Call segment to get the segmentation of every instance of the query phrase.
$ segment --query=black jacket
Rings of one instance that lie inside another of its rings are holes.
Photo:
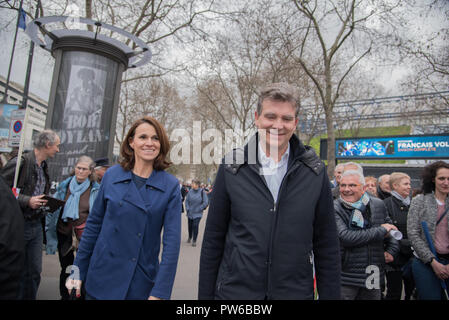
[[[18,296],[19,280],[23,271],[25,243],[24,240],[24,223],[20,208],[15,197],[10,188],[0,175],[0,202],[1,206],[0,213],[0,300],[4,299],[15,300]]]
[[[350,222],[352,210],[345,207],[339,199],[334,201],[336,217],[337,227],[340,240],[341,256],[341,280],[343,285],[348,285],[362,287],[366,287],[367,278],[373,274],[367,267],[373,265],[379,267],[380,285],[384,285],[385,267],[385,263],[384,252],[386,251],[395,256],[399,250],[399,246],[397,241],[391,237],[385,237],[387,230],[380,225],[386,223],[392,224],[391,220],[388,216],[385,206],[382,200],[371,196],[365,217],[370,222],[370,226],[364,229],[350,226]]]
[[[40,210],[32,210],[28,205],[28,203],[33,194],[37,182],[36,159],[34,151],[23,154],[20,166],[17,186],[20,190],[18,201],[26,220],[40,218],[43,216]],[[14,183],[14,178],[17,160],[17,156],[9,161],[1,171],[1,174],[11,188]],[[44,160],[43,169],[46,183],[44,193],[48,194],[50,187],[50,183],[47,164]]]
[[[377,187],[378,198],[382,200],[383,200],[391,196],[391,193],[388,192],[381,189],[379,185]]]
[[[281,184],[277,203],[273,198],[263,176],[259,175],[259,163],[251,163],[250,159],[259,159],[254,154],[248,158],[248,145],[233,151],[232,156],[240,161],[236,164],[221,164],[216,177],[205,230],[200,261],[199,286],[199,299],[313,299],[313,260],[315,264],[318,292],[321,299],[340,299],[340,289],[339,246],[329,181],[323,164],[312,149],[303,145],[296,136],[292,136],[290,143],[290,153],[287,172]],[[257,134],[251,138],[249,145],[257,146]]]
[[[388,214],[391,219],[393,223],[403,235],[403,239],[399,240],[399,245],[400,249],[393,262],[393,263],[388,264],[395,269],[399,269],[409,261],[409,259],[413,257],[413,253],[411,248],[411,244],[407,234],[407,219],[409,208],[409,206],[403,204],[401,200],[397,199],[394,195],[385,199],[384,203],[387,209]]]

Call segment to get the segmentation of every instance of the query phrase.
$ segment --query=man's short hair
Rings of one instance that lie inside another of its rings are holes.
[[[382,181],[382,177],[391,176],[388,174],[383,174],[385,175],[381,175],[378,179],[378,180],[379,185]]]
[[[289,84],[284,82],[277,83],[273,83],[266,86],[261,90],[258,101],[257,108],[257,113],[260,115],[262,112],[262,104],[265,99],[276,100],[274,101],[290,102],[295,108],[295,116],[298,117],[300,107],[300,103],[299,96],[297,88],[296,88]]]
[[[343,171],[345,171],[345,168],[350,165],[357,167],[357,169],[356,170],[360,172],[363,176],[363,170],[362,166],[358,163],[354,162],[345,162],[347,163],[343,163]],[[353,170],[349,170],[347,171],[351,171]]]
[[[358,170],[349,170],[342,173],[341,179],[342,179],[347,176],[355,176],[359,177],[359,181],[364,187],[365,183],[366,185],[364,176],[362,172]]]
[[[41,149],[47,146],[47,143],[51,144],[49,145],[53,145],[55,144],[58,137],[58,135],[53,131],[49,129],[46,129],[36,135],[33,140],[33,147],[37,149]]]
[[[342,163],[340,163],[336,165],[334,171],[335,173],[339,167],[340,168],[343,170],[344,166],[344,164]]]

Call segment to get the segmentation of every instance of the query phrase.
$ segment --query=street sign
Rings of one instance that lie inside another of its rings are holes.
[[[15,110],[11,112],[11,117],[9,133],[8,146],[11,147],[19,147],[21,139],[21,135],[24,130],[25,118],[27,109],[18,109],[20,110]]]

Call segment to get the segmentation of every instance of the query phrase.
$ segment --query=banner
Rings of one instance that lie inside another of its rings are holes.
[[[383,137],[336,139],[336,159],[427,159],[431,158],[442,159],[449,159],[449,135],[422,135],[418,136],[405,136]]]

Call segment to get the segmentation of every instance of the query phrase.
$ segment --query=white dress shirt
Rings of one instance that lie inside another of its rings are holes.
[[[286,151],[282,156],[280,162],[275,162],[272,158],[267,156],[259,141],[258,148],[258,159],[261,166],[260,170],[260,174],[264,176],[265,180],[270,191],[273,197],[275,203],[276,203],[280,187],[283,179],[287,171],[290,148],[289,143]]]

